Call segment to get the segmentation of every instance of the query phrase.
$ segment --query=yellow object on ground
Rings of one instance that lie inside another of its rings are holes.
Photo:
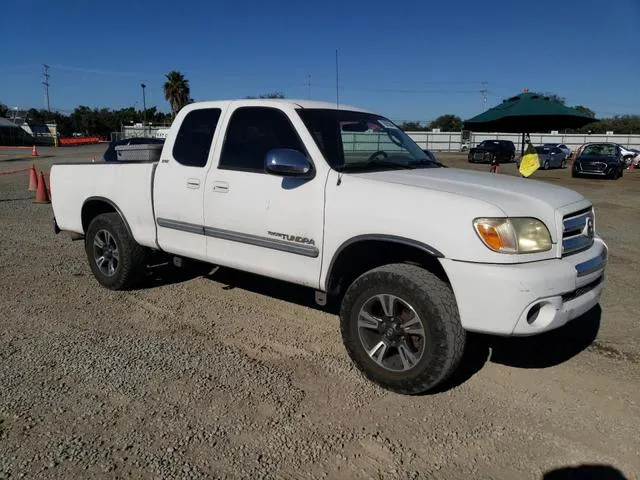
[[[539,156],[536,151],[534,146],[530,142],[520,162],[519,171],[524,177],[528,177],[540,168],[540,161]]]

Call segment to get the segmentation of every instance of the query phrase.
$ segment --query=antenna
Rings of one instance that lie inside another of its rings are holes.
[[[49,89],[50,84],[49,83],[49,79],[50,75],[48,73],[49,66],[45,64],[43,64],[44,69],[43,76],[43,80],[42,84],[44,85],[45,89],[45,97],[46,101],[47,109],[50,113]]]
[[[482,82],[481,83],[481,88],[480,93],[482,94],[483,100],[483,111],[486,111],[487,105],[488,81],[484,81]]]
[[[308,98],[310,101],[311,97],[311,74],[308,74],[307,84],[306,84],[308,88]]]
[[[335,53],[336,59],[336,105],[338,109],[339,107],[339,101],[338,72],[338,51],[337,48]]]

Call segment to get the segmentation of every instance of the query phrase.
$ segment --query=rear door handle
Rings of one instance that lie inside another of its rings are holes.
[[[216,192],[223,193],[227,193],[229,190],[229,186],[227,182],[217,181],[213,183],[213,191]]]
[[[194,189],[199,189],[200,185],[200,180],[198,179],[191,178],[187,179],[187,188]]]

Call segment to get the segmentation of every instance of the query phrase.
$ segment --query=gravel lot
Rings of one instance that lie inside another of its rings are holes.
[[[540,479],[558,469],[583,465],[615,467],[627,478],[640,478],[640,316],[638,242],[640,238],[640,171],[628,173],[619,181],[571,179],[568,169],[538,172],[535,178],[575,188],[595,203],[598,229],[611,248],[607,283],[601,305],[567,328],[538,338],[507,340],[472,335],[470,349],[457,376],[439,392],[419,397],[396,396],[370,384],[353,368],[341,343],[337,316],[314,306],[312,291],[227,269],[191,270],[177,275],[159,267],[142,290],[115,293],[99,287],[91,275],[81,242],[71,242],[67,234],[53,235],[51,205],[33,204],[26,173],[1,175],[31,165],[30,151],[1,151],[0,163],[0,479],[13,478],[497,478]],[[35,164],[46,173],[53,161],[87,160],[103,151],[103,145],[62,149],[42,148]],[[440,154],[440,159],[448,165],[488,171],[487,165],[467,165],[464,155]],[[505,165],[500,173],[516,174],[515,165]]]

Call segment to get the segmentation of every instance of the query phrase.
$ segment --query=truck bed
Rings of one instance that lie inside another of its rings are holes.
[[[152,162],[142,163],[59,163],[52,166],[50,176],[52,206],[57,224],[61,230],[81,234],[85,233],[82,220],[82,208],[87,201],[102,200],[107,201],[122,213],[123,218],[127,219],[132,235],[139,244],[151,247],[156,245],[156,231],[151,194],[153,186],[153,177],[157,163]]]

